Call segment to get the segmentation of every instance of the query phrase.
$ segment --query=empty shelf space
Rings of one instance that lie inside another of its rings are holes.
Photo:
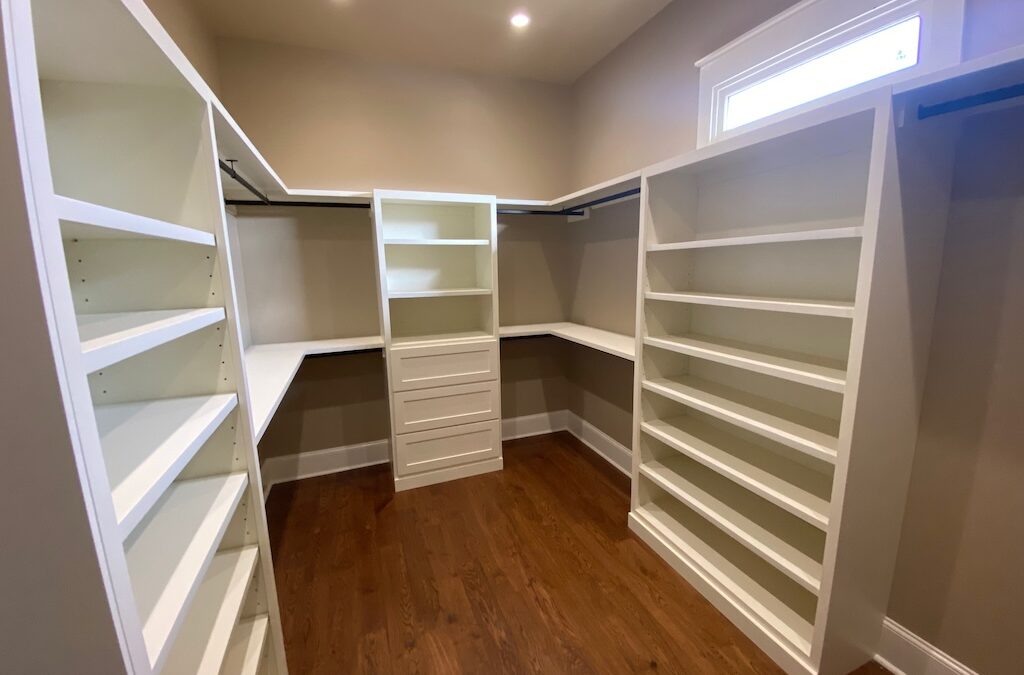
[[[764,374],[835,392],[843,392],[846,384],[846,370],[841,362],[822,358],[699,335],[687,336],[661,336],[645,338],[643,344]]]
[[[847,301],[833,301],[783,298],[692,292],[662,292],[648,291],[645,295],[646,299],[651,300],[768,311],[845,318],[853,318],[854,303]]]
[[[253,618],[239,621],[232,636],[230,645],[221,671],[222,675],[254,675],[258,672],[266,641],[268,631],[269,619],[268,615],[260,615]]]
[[[388,298],[395,299],[429,298],[448,297],[479,296],[490,295],[492,291],[487,288],[452,288],[448,289],[398,290],[391,290],[388,294]]]
[[[412,239],[391,238],[383,240],[386,246],[489,246],[491,242],[487,239]]]
[[[679,242],[649,245],[647,250],[652,252],[753,245],[858,238],[863,236],[863,226],[846,226],[842,227],[815,229],[809,230],[735,236],[728,236]]]
[[[832,463],[836,461],[838,441],[838,422],[789,406],[697,378],[686,376],[672,379],[662,378],[644,381],[642,388],[795,449]]]
[[[96,407],[96,419],[112,494],[116,519],[124,538],[132,531],[190,460],[237,405],[237,395],[231,394],[170,399]]]
[[[410,336],[392,337],[392,344],[397,347],[423,346],[435,343],[446,343],[466,341],[477,341],[483,339],[494,338],[490,332],[480,330],[474,331],[467,331],[448,333],[429,334]]]
[[[685,564],[706,580],[733,605],[753,614],[766,630],[806,655],[810,654],[813,626],[808,619],[770,591],[756,578],[691,529],[694,524],[684,522],[679,511],[670,505],[653,502],[637,508],[631,515],[646,529],[668,545]]]
[[[820,561],[814,559],[784,539],[748,517],[686,477],[686,466],[682,458],[651,460],[641,465],[640,472],[666,492],[703,517],[807,590],[816,594],[820,591],[822,568]],[[800,536],[800,532],[793,532],[794,536]]]
[[[198,591],[162,672],[166,675],[217,675],[225,659],[233,632],[237,624],[244,600],[255,570],[259,547],[249,546],[244,548],[221,552],[214,557]]]
[[[163,221],[57,195],[55,201],[58,218],[63,221],[62,234],[65,238],[90,239],[118,239],[144,237],[150,237],[209,246],[214,246],[216,242],[213,234]]]
[[[501,326],[500,337],[507,338],[551,335],[616,356],[629,360],[635,360],[635,337],[570,322],[557,322],[553,323],[521,325],[517,326]]]
[[[261,438],[300,366],[304,357],[308,355],[339,354],[383,348],[384,341],[381,336],[356,337],[287,343],[281,343],[253,346],[246,350],[244,360],[250,392],[257,441]]]
[[[693,417],[682,417],[643,422],[641,426],[643,432],[696,461],[810,524],[825,530],[829,523],[829,503],[826,497],[831,493],[831,477],[785,459],[773,452]]]
[[[143,624],[143,638],[153,670],[158,670],[169,653],[173,640],[209,566],[232,515],[246,488],[247,473],[234,473],[226,475],[176,482],[166,492],[147,518],[126,542],[126,558],[137,608]]]
[[[90,373],[107,366],[224,320],[225,314],[223,307],[198,309],[145,311],[121,313],[87,314],[78,316],[78,326],[82,346],[83,362],[86,372]]]

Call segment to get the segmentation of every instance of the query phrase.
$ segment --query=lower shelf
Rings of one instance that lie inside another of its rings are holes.
[[[269,623],[269,617],[265,615],[260,615],[253,618],[241,620],[235,628],[220,672],[224,675],[256,675],[259,671],[267,638]]]

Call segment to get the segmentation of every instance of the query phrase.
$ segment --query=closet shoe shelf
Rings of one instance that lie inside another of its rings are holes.
[[[781,298],[696,292],[664,292],[650,291],[645,294],[646,299],[652,300],[724,307],[770,311],[797,314],[802,314],[843,318],[852,318],[854,309],[853,302]]]
[[[739,236],[732,236],[704,239],[696,239],[690,241],[649,245],[647,251],[654,252],[737,246],[814,241],[836,239],[849,239],[862,237],[863,231],[863,226],[849,226],[830,228]]]
[[[222,675],[254,675],[258,672],[267,637],[268,619],[266,615],[261,615],[254,618],[241,621],[236,627],[221,671]]]
[[[213,234],[163,221],[67,197],[57,196],[55,200],[58,218],[63,221],[62,234],[65,238],[92,239],[117,239],[143,237],[149,237],[208,246],[215,246],[216,242]]]
[[[499,333],[502,338],[541,336],[549,335],[563,339],[629,360],[635,360],[635,337],[569,322],[547,323],[500,327]]]
[[[158,310],[120,313],[84,314],[77,317],[85,371],[90,373],[224,320],[226,311],[221,307],[212,308],[177,310]]]

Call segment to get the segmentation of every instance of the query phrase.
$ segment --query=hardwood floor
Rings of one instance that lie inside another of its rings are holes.
[[[267,505],[288,660],[292,675],[367,673],[780,673],[778,667],[627,529],[629,481],[566,432],[505,443],[505,471],[393,495],[388,468],[376,467],[275,486]]]

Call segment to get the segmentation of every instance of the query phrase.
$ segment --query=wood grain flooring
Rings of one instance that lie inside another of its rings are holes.
[[[395,494],[387,467],[377,467],[274,486],[267,507],[289,667],[292,674],[519,673],[780,673],[772,661],[627,529],[629,481],[571,436],[564,432],[505,443],[505,471]],[[885,673],[870,666],[862,673]]]

